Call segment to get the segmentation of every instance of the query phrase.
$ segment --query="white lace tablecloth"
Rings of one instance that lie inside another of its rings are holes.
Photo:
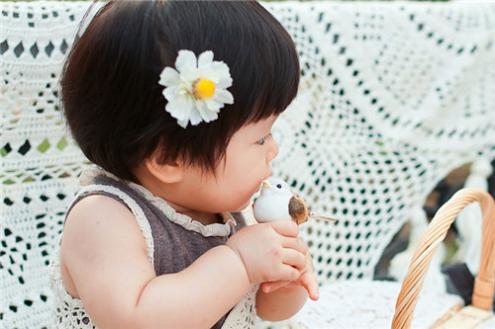
[[[302,310],[291,321],[291,329],[301,329],[305,328],[316,329],[373,329],[390,328],[392,321],[397,296],[400,290],[400,283],[380,281],[348,281],[328,284],[320,288],[320,299],[316,302],[308,301]],[[421,329],[428,328],[453,306],[463,302],[459,296],[426,291],[422,291],[418,301],[411,329]],[[495,329],[495,319],[483,324],[479,329]]]

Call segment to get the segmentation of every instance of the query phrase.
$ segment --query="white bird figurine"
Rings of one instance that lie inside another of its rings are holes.
[[[260,195],[253,203],[253,211],[255,219],[259,222],[266,222],[280,220],[294,220],[298,225],[305,222],[310,218],[320,219],[334,221],[335,219],[325,216],[317,215],[309,211],[309,209],[303,198],[292,192],[288,184],[282,180],[277,178],[270,178],[270,179],[262,183]]]

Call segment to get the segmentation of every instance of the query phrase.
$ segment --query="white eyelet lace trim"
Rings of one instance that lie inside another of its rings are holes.
[[[179,213],[162,198],[155,195],[141,185],[121,179],[99,167],[92,165],[83,171],[80,178],[80,184],[83,185],[91,184],[96,176],[103,175],[122,182],[138,192],[145,198],[161,211],[162,211],[169,220],[179,225],[188,230],[196,232],[206,237],[215,236],[229,236],[233,226],[234,228],[237,224],[235,220],[229,212],[222,213],[225,222],[224,224],[216,223],[205,225],[197,221],[186,215]]]

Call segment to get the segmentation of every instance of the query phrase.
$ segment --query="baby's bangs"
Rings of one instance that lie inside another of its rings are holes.
[[[256,102],[252,108],[254,112],[251,115],[251,121],[257,121],[283,112],[296,96],[298,88],[300,72],[300,68],[295,49],[290,47],[288,43],[292,40],[277,39],[272,49],[262,47],[260,57],[265,59],[258,64],[261,77],[255,80],[263,83],[252,83],[251,86]]]
[[[234,82],[233,90],[239,101],[236,107],[242,106],[244,113],[240,115],[245,123],[255,122],[283,112],[296,96],[299,82],[300,70],[297,52],[293,41],[288,33],[279,22],[257,3],[248,2],[247,6],[252,6],[250,15],[244,15],[246,20],[243,24],[243,29],[230,36],[232,44],[236,44],[240,47],[229,53],[228,60],[236,64],[232,67]]]

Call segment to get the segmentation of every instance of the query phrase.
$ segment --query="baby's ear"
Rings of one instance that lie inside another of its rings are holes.
[[[157,156],[153,155],[144,161],[144,166],[149,173],[157,179],[164,183],[169,184],[176,183],[182,180],[184,173],[184,166],[181,162],[177,161],[170,163],[161,163]]]

